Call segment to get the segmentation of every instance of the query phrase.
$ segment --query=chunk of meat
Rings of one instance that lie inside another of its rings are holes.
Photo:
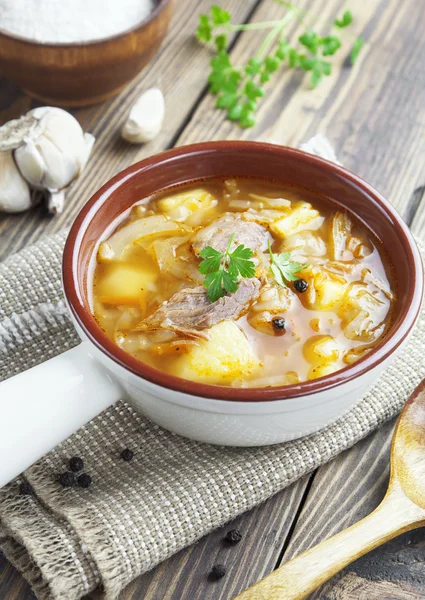
[[[259,294],[261,285],[260,281],[255,278],[241,280],[235,293],[220,298],[215,302],[211,303],[206,294],[205,288],[199,287],[183,289],[172,296],[170,300],[166,301],[151,315],[136,326],[136,331],[146,331],[160,329],[170,329],[189,337],[209,337],[201,331],[208,329],[214,325],[226,320],[234,321],[249,310],[250,305],[256,300]]]
[[[211,246],[216,250],[223,253],[227,248],[231,234],[235,234],[232,248],[242,244],[250,249],[254,252],[261,249],[266,251],[269,238],[269,235],[265,228],[257,223],[243,219],[243,214],[225,214],[219,219],[198,231],[192,239],[192,248],[197,255],[207,246]]]

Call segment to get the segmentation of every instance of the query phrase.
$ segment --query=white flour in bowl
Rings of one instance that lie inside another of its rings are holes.
[[[0,30],[40,42],[53,43],[83,42],[93,40],[98,40],[121,33],[137,25],[147,17],[153,9],[155,4],[155,0],[0,0]]]

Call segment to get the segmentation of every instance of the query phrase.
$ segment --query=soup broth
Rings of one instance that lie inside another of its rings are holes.
[[[141,361],[167,373],[199,382],[238,387],[267,387],[301,382],[333,373],[365,356],[386,334],[390,326],[395,293],[389,266],[380,243],[348,213],[307,191],[260,180],[231,178],[204,182],[177,188],[136,204],[124,217],[112,235],[99,246],[93,283],[93,310],[97,322],[117,345]],[[220,270],[227,272],[217,290],[223,295],[215,300],[210,282]],[[252,272],[231,271],[241,250]],[[223,282],[228,276],[234,282],[225,288]],[[217,260],[207,264],[208,256]]]

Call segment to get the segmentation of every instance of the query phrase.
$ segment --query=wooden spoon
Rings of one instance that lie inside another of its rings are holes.
[[[391,449],[391,467],[389,487],[381,504],[368,516],[356,524],[321,543],[290,561],[239,595],[233,600],[303,600],[318,587],[354,560],[391,539],[407,531],[425,525],[425,379],[415,390],[403,409],[396,426]]]

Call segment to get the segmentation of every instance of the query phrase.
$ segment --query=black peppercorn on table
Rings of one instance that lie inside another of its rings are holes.
[[[209,54],[192,40],[199,14],[210,6],[210,0],[176,0],[172,25],[159,55],[119,97],[101,105],[75,112],[83,127],[98,138],[87,170],[68,194],[63,214],[52,219],[40,208],[21,215],[0,216],[0,258],[7,256],[41,237],[69,225],[87,198],[112,175],[132,163],[171,146],[209,139],[236,138],[258,139],[297,146],[320,131],[328,136],[340,161],[376,187],[392,201],[417,236],[425,238],[425,143],[425,72],[423,68],[425,15],[421,1],[372,0],[352,3],[353,33],[365,37],[366,43],[354,69],[339,68],[314,92],[296,75],[282,71],[269,90],[259,110],[256,127],[245,131],[223,119],[223,113],[214,109],[215,99],[205,93]],[[228,600],[293,556],[368,514],[381,501],[388,478],[388,456],[393,424],[388,424],[347,452],[222,529],[216,531],[131,583],[120,600]],[[312,595],[314,599],[390,598],[411,599],[425,597],[425,576],[421,563],[425,545],[425,533],[420,530],[407,534],[359,560]],[[166,98],[166,120],[160,135],[146,146],[131,146],[119,140],[117,134],[138,94],[155,84],[162,88]],[[222,0],[236,22],[274,19],[281,8],[271,0]],[[32,101],[6,80],[0,79],[0,124],[32,108]],[[0,598],[7,600],[35,600],[32,592],[18,573],[0,557]],[[296,4],[331,22],[345,6],[335,0],[302,0]],[[252,54],[252,32],[244,32],[233,39],[231,53],[239,63]],[[77,460],[62,477],[64,482],[90,487],[90,475]],[[288,38],[295,40],[302,30],[294,21]],[[122,460],[131,460],[132,448],[123,449]],[[30,494],[32,489],[24,487],[19,493]]]

